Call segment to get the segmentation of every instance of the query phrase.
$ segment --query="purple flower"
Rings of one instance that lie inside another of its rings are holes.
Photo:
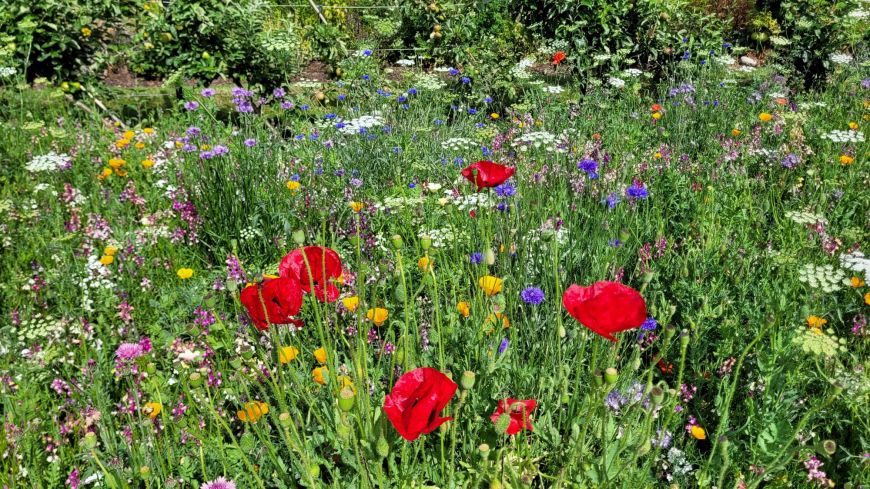
[[[598,179],[598,164],[595,160],[589,159],[583,159],[578,163],[577,168],[585,172],[590,179]]]
[[[70,473],[66,481],[67,485],[72,489],[77,489],[81,483],[79,476],[79,471],[76,466]]]
[[[657,322],[654,318],[650,317],[640,325],[642,330],[651,331],[656,329],[657,327]]]
[[[200,487],[200,489],[236,489],[236,485],[234,482],[223,477],[218,477],[218,478],[208,482],[203,483]]]
[[[216,156],[218,156],[226,154],[230,151],[229,150],[226,146],[222,145],[215,145],[213,149],[215,157]]]
[[[256,145],[257,143],[258,142],[254,139],[250,138],[244,141],[244,145],[248,147],[252,147]]]
[[[506,182],[502,184],[495,187],[495,193],[500,197],[510,197],[514,196],[516,192],[516,188],[510,182]]]
[[[607,395],[604,401],[605,406],[613,411],[618,413],[622,406],[628,403],[628,398],[620,393],[616,388]]]
[[[614,209],[621,200],[620,196],[614,192],[609,194],[604,201],[607,205],[609,209]]]
[[[273,96],[276,98],[282,98],[286,95],[286,91],[283,88],[279,87],[280,88],[275,88],[273,91]]]
[[[504,337],[499,346],[498,351],[499,354],[503,354],[507,349],[509,345],[509,341],[507,337]]]
[[[210,88],[205,88],[200,92],[200,96],[208,98],[213,96],[217,93],[214,89]]]
[[[115,353],[116,357],[120,360],[132,360],[141,357],[145,352],[141,344],[135,343],[123,343],[118,346]]]
[[[870,89],[870,78],[866,78],[861,81],[861,87],[864,89]]]
[[[626,196],[631,199],[645,199],[649,196],[649,192],[641,181],[635,180],[631,186],[626,189]]]
[[[456,76],[460,73],[458,69],[454,68],[450,68],[447,73],[451,76]]]
[[[524,289],[521,293],[521,297],[524,302],[531,305],[537,305],[543,302],[545,297],[544,293],[541,289],[536,287],[531,286]]]
[[[477,265],[481,263],[483,259],[483,256],[481,252],[472,252],[470,256],[470,263]]]
[[[793,168],[799,164],[801,160],[799,156],[793,153],[789,153],[789,154],[785,156],[781,162],[782,166],[789,169]]]
[[[199,105],[199,103],[195,101],[189,101],[184,104],[184,108],[189,111],[194,111],[198,109]]]

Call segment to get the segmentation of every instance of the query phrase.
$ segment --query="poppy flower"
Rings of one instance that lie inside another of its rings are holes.
[[[439,415],[454,395],[459,386],[438,370],[429,367],[415,369],[406,373],[400,377],[393,387],[392,392],[385,397],[383,408],[388,418],[401,436],[408,441],[414,441],[422,434],[429,434],[451,418]]]
[[[555,66],[559,64],[566,59],[566,54],[562,51],[558,51],[553,55],[552,62]]]
[[[244,409],[237,411],[237,415],[238,419],[244,422],[257,422],[263,415],[268,414],[269,410],[268,405],[260,401],[251,401],[244,404]]]
[[[644,300],[636,290],[617,282],[599,281],[588,287],[583,287],[573,284],[567,289],[563,296],[563,305],[572,317],[594,332],[605,338],[615,342],[614,333],[633,329],[642,325],[647,320],[647,310]]]
[[[333,302],[338,299],[339,290],[331,281],[342,276],[342,265],[339,255],[329,248],[317,246],[308,246],[292,251],[283,258],[279,266],[279,276],[292,278],[300,283],[303,291],[310,294],[312,290],[319,301],[323,302]]]
[[[537,401],[533,399],[527,400],[519,400],[508,398],[499,401],[496,410],[490,417],[493,423],[497,423],[499,419],[506,411],[511,419],[505,433],[509,435],[515,435],[524,429],[529,431],[533,431],[533,427],[531,423],[530,416],[531,412],[536,408]]]
[[[269,324],[294,324],[301,327],[301,321],[292,318],[300,312],[302,304],[302,292],[300,284],[295,279],[279,277],[266,280],[262,283],[250,285],[242,290],[240,298],[256,328],[261,331],[268,329]]]
[[[373,322],[376,326],[380,327],[389,317],[389,313],[387,309],[381,308],[372,308],[367,311],[366,315],[367,319]]]
[[[474,163],[465,168],[461,172],[462,176],[476,185],[478,191],[487,188],[495,187],[507,181],[516,172],[515,168],[510,167],[486,160],[482,160]]]
[[[661,112],[663,108],[660,104],[656,103],[651,106],[650,109],[651,112]]]

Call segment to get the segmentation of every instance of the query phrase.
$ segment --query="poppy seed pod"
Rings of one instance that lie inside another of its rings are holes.
[[[484,443],[478,446],[478,448],[481,456],[485,461],[488,457],[490,452],[490,447],[488,444]]]
[[[656,406],[660,405],[663,401],[664,397],[664,391],[660,387],[656,386],[651,389],[651,397],[653,402]]]
[[[282,412],[281,414],[280,412],[278,419],[279,419],[279,423],[284,427],[288,427],[291,425],[292,421],[291,415],[287,412]]]
[[[684,329],[684,330],[681,331],[680,336],[680,344],[682,348],[683,348],[687,347],[690,339],[690,336],[688,331]]]
[[[190,383],[193,387],[197,387],[201,385],[202,381],[202,375],[198,372],[194,372],[189,375],[189,379]]]
[[[394,249],[397,250],[401,249],[403,245],[403,241],[401,236],[397,234],[391,237],[391,242]]]
[[[475,373],[471,371],[465,371],[462,375],[460,382],[463,389],[468,390],[472,389],[475,383],[476,377]]]
[[[618,372],[616,368],[610,367],[605,370],[604,377],[605,382],[609,385],[614,385],[618,379]]]
[[[603,383],[603,378],[602,373],[599,369],[595,369],[593,373],[593,380],[595,385],[600,387]]]
[[[300,229],[298,230],[293,231],[291,236],[294,243],[298,245],[302,245],[304,243],[305,239],[305,231]]]
[[[505,434],[510,426],[511,416],[506,412],[499,415],[495,423],[495,428],[496,432],[501,434]]]
[[[822,441],[822,447],[825,453],[830,456],[835,453],[837,449],[837,445],[835,441],[830,439]]]
[[[346,386],[339,391],[338,402],[339,406],[341,410],[345,412],[349,412],[353,407],[355,399],[355,394],[352,388],[348,386]]]
[[[423,236],[421,239],[421,247],[423,251],[427,251],[431,247],[432,243],[432,238],[429,236]]]

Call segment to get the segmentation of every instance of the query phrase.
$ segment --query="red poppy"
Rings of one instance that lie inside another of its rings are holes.
[[[663,359],[659,359],[658,363],[657,364],[661,371],[663,375],[671,374],[673,371],[674,366],[672,363],[668,362],[666,363]]]
[[[264,332],[270,324],[294,324],[301,327],[302,322],[292,318],[300,312],[302,304],[302,290],[300,284],[295,279],[279,277],[279,278],[268,279],[263,282],[245,287],[240,294],[240,300],[247,310],[257,329]]]
[[[662,110],[662,106],[661,105],[656,103],[657,104],[653,104],[650,108],[651,112],[659,112]]]
[[[310,294],[312,290],[319,301],[323,302],[334,302],[339,297],[339,290],[332,281],[342,276],[342,265],[339,255],[334,251],[326,247],[314,246],[307,246],[292,251],[283,258],[279,266],[279,273],[281,277],[288,277],[297,280],[301,285],[303,291]]]
[[[497,186],[503,183],[515,174],[515,168],[510,167],[489,161],[485,160],[481,160],[463,169],[461,173],[463,177],[476,185],[478,191],[483,189]]]
[[[436,369],[430,368],[417,368],[401,376],[395,384],[391,393],[385,397],[383,408],[388,418],[401,436],[409,441],[415,440],[422,434],[427,434],[433,431],[445,422],[451,420],[451,417],[440,417],[440,413],[452,398],[458,386],[445,375]]]
[[[566,54],[562,51],[558,51],[553,55],[552,62],[555,66],[559,64],[566,59]]]
[[[490,418],[493,423],[497,423],[498,419],[503,413],[508,412],[510,419],[510,423],[505,434],[514,435],[525,429],[529,431],[533,431],[533,427],[531,423],[530,416],[531,412],[536,408],[537,401],[533,399],[527,400],[519,400],[508,398],[498,402],[497,408]]]
[[[617,282],[599,281],[588,287],[583,287],[573,284],[567,289],[563,296],[563,305],[570,315],[592,331],[612,341],[617,341],[613,334],[639,327],[647,318],[647,312],[644,300],[636,290]]]

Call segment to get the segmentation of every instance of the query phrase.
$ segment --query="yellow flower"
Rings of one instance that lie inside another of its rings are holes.
[[[144,148],[145,146],[145,144],[143,142],[139,142],[134,145],[134,146],[136,149],[140,149],[140,150]]]
[[[348,204],[354,213],[359,213],[364,208],[364,204],[361,202],[353,201]]]
[[[290,346],[284,346],[279,349],[279,361],[282,365],[290,362],[294,360],[298,355],[299,351],[296,347]]]
[[[368,320],[372,321],[375,325],[379,327],[388,319],[389,315],[388,310],[383,308],[373,308],[368,310],[366,316]]]
[[[110,255],[103,255],[99,260],[103,265],[107,266],[113,263],[114,259],[114,256]]]
[[[360,301],[358,296],[350,296],[342,299],[342,303],[345,308],[354,313],[357,309]]]
[[[200,150],[208,150],[212,147],[210,145],[206,144],[202,144],[199,146]]]
[[[179,268],[177,271],[177,275],[180,279],[184,280],[188,279],[192,277],[194,273],[193,269],[189,268]]]
[[[846,166],[846,165],[850,165],[854,162],[854,158],[852,156],[846,155],[840,155],[839,160],[840,164]]]
[[[773,115],[769,113],[765,112],[761,112],[758,117],[760,121],[765,123],[770,121],[773,119]]]
[[[742,131],[738,129],[734,128],[736,129],[732,129],[731,133],[733,137],[737,137],[741,135],[742,133]]]
[[[312,353],[317,361],[322,364],[325,364],[327,360],[327,354],[326,349],[322,347],[317,349]]]
[[[157,417],[161,413],[162,409],[162,404],[157,402],[150,402],[145,404],[142,410],[143,414],[147,415],[149,418],[153,419]]]
[[[868,293],[864,295],[864,300],[867,305],[870,305],[870,292],[868,292]]]
[[[828,321],[821,317],[812,315],[807,318],[807,323],[810,328],[819,329],[825,325]]]
[[[501,292],[503,287],[503,280],[499,278],[492,276],[487,275],[479,278],[479,286],[488,296],[492,296],[497,294]]]
[[[268,405],[260,401],[251,401],[244,404],[244,409],[237,411],[237,416],[240,421],[256,423],[261,417],[269,412],[269,408]]]
[[[82,27],[81,30],[83,37],[90,37],[92,33],[91,29],[87,27]]]
[[[123,159],[117,158],[113,158],[108,161],[108,165],[112,168],[117,170],[126,164],[126,161]]]
[[[153,128],[149,127],[147,127],[142,129],[142,132],[149,135],[154,133],[155,132]]]
[[[130,142],[130,140],[122,138],[116,142],[116,146],[118,149],[122,149],[126,147]]]
[[[427,272],[431,270],[433,265],[433,261],[427,256],[423,256],[418,260],[417,265],[421,272]]]
[[[490,114],[490,118],[493,120],[497,120],[501,117],[500,116],[498,113],[494,112]]]
[[[865,285],[865,281],[859,277],[855,276],[852,276],[850,282],[851,282],[851,286],[855,288],[861,287]]]
[[[655,112],[652,114],[652,118],[656,120],[660,120],[662,118],[662,114],[659,112]]]
[[[117,253],[118,249],[116,246],[111,245],[107,245],[104,249],[104,255],[113,256]]]
[[[315,382],[324,386],[326,382],[325,376],[329,371],[327,367],[317,367],[312,370],[312,377]]]
[[[105,167],[104,167],[100,174],[98,176],[99,179],[102,180],[107,178],[112,175],[113,171],[111,168]]]
[[[458,311],[462,316],[467,318],[470,314],[470,307],[469,303],[464,301],[461,301],[457,303],[457,309]]]
[[[693,425],[690,430],[691,436],[698,440],[705,440],[706,438],[706,434],[705,430],[701,427],[696,425]]]
[[[135,132],[131,130],[128,130],[123,133],[123,138],[128,140],[132,140],[135,136]]]
[[[141,161],[141,163],[142,167],[148,169],[154,166],[154,161],[150,159],[145,159]]]
[[[859,127],[858,123],[854,122],[849,122],[848,126],[850,130],[855,130],[859,129]]]
[[[663,157],[661,152],[656,152],[654,155],[654,159],[661,159]]]
[[[500,320],[504,329],[510,328],[510,322],[506,315],[502,313],[497,312],[489,315],[485,320],[484,324],[491,325],[496,322]]]
[[[294,192],[298,191],[301,186],[301,184],[297,181],[291,180],[287,180],[286,185],[287,189],[293,192]]]

